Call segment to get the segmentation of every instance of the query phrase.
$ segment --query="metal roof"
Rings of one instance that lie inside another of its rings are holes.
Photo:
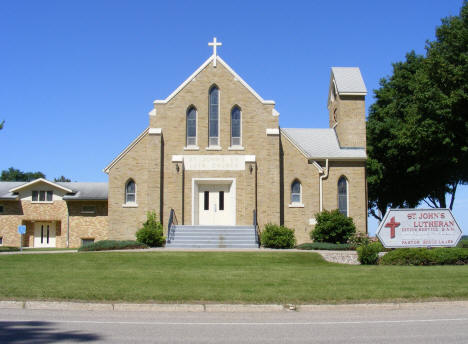
[[[62,198],[65,200],[108,200],[108,183],[104,182],[50,182],[64,188],[72,190],[72,192],[67,194]],[[0,200],[17,200],[17,193],[8,191],[23,185],[29,184],[31,182],[14,182],[0,181]]]
[[[334,129],[288,128],[281,128],[281,132],[309,159],[351,159],[362,160],[366,159],[366,153],[364,148],[341,148],[340,146]]]
[[[367,90],[365,85],[359,67],[332,67],[332,72],[335,82],[337,89],[338,94],[367,94]]]

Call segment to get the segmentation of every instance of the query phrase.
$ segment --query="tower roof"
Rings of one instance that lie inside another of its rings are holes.
[[[337,93],[341,95],[367,95],[367,90],[365,85],[359,67],[332,67],[332,77],[335,83]]]

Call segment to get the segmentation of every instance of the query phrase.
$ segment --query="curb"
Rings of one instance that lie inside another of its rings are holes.
[[[0,301],[0,309],[54,310],[77,311],[112,311],[123,312],[127,311],[136,312],[228,312],[232,313],[243,312],[286,312],[290,311],[307,312],[340,311],[394,310],[411,310],[432,309],[446,307],[452,307],[468,309],[468,301],[445,301],[429,302],[397,303],[352,304],[343,304],[333,305],[329,304],[315,305],[294,305],[290,304],[286,305],[272,304],[150,304],[122,303],[99,303],[77,302],[43,301]]]

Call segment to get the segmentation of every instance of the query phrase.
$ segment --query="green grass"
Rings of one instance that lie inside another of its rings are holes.
[[[0,255],[0,299],[32,299],[157,302],[287,303],[340,303],[370,301],[468,299],[468,266],[352,266],[325,262],[318,254],[309,252],[118,252],[96,253],[92,252],[48,255]]]

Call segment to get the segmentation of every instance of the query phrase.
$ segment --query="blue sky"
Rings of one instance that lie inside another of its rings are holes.
[[[434,39],[435,28],[442,17],[458,14],[462,1],[236,1],[47,1],[4,1],[0,2],[0,119],[6,121],[4,129],[0,133],[0,170],[13,166],[22,170],[44,172],[50,179],[62,175],[81,181],[107,181],[107,176],[101,170],[146,127],[153,100],[165,98],[213,53],[207,44],[215,35],[223,44],[218,54],[265,99],[275,99],[281,127],[328,127],[328,117],[326,106],[330,66],[360,66],[368,90],[367,107],[373,102],[372,90],[377,88],[379,79],[391,73],[391,63],[404,59],[405,53],[412,49],[423,54],[426,39]],[[458,221],[468,235],[468,188],[463,186],[457,195],[454,212]],[[369,221],[370,234],[375,233],[376,221]]]

